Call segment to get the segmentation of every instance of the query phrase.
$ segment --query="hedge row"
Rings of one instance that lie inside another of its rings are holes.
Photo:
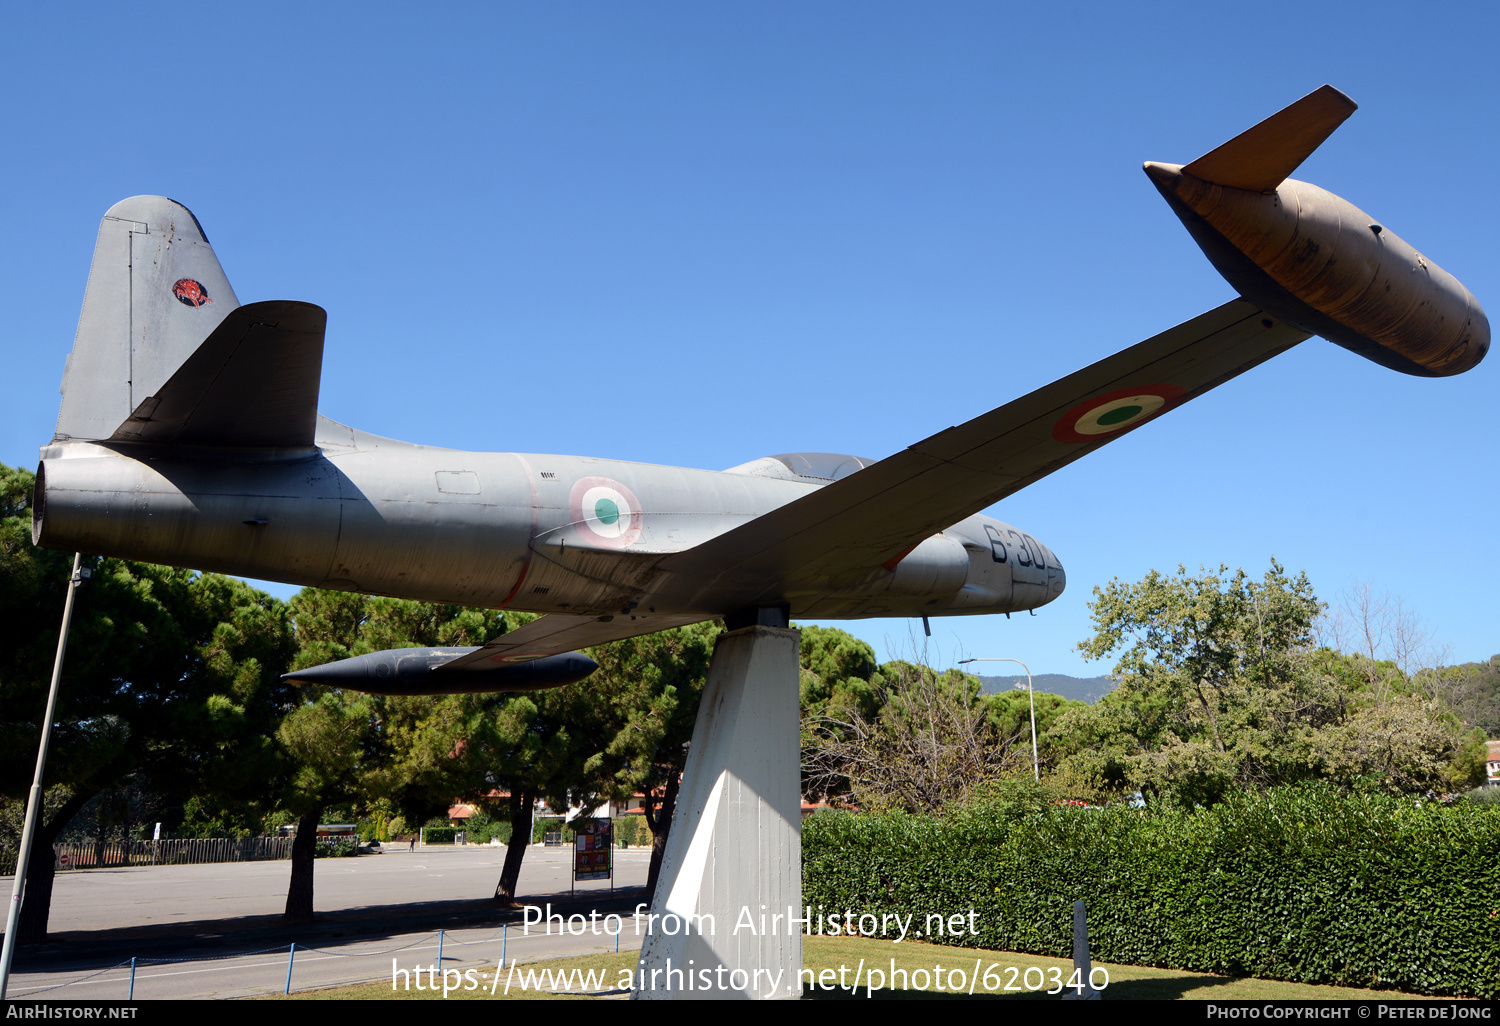
[[[1327,791],[1297,788],[1239,797],[1211,810],[1188,813],[1049,807],[1018,813],[1006,807],[939,820],[903,815],[819,814],[803,830],[804,902],[825,911],[913,914],[912,931],[922,930],[928,916],[976,912],[977,933],[922,938],[934,942],[1071,957],[1071,904],[1080,897],[1088,903],[1091,951],[1097,960],[1294,981],[1393,988],[1429,994],[1500,997],[1500,810],[1473,806],[1445,807],[1380,796],[1341,796]]]

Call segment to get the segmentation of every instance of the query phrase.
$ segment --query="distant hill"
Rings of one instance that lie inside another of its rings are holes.
[[[1032,677],[1033,686],[1036,691],[1056,694],[1074,700],[1093,703],[1116,687],[1116,682],[1107,676],[1080,678],[1059,674],[1039,674]],[[1024,690],[1027,680],[1025,675],[1011,676],[979,676],[982,693],[990,694],[1010,690],[1018,684]]]

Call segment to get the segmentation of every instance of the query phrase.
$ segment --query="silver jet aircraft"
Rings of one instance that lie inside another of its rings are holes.
[[[131,197],[110,208],[101,225],[54,439],[40,451],[32,532],[36,544],[334,589],[536,612],[543,616],[477,649],[408,649],[367,655],[298,673],[294,678],[389,694],[521,690],[574,682],[595,667],[574,649],[722,616],[732,627],[800,618],[925,617],[1018,612],[1042,606],[1062,593],[1066,575],[1056,555],[1030,532],[978,513],[1017,490],[1316,334],[1394,369],[1423,376],[1457,374],[1479,363],[1490,344],[1487,317],[1464,286],[1349,202],[1288,176],[1356,107],[1327,85],[1187,166],[1147,163],[1147,175],[1241,297],[881,461],[820,453],[782,454],[714,472],[575,456],[468,452],[379,438],[317,414],[326,312],[306,302],[239,303],[200,225],[188,209],[163,197]]]

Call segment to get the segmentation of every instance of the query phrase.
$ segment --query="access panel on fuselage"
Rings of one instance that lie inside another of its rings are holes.
[[[434,601],[497,607],[512,598],[525,573],[534,518],[532,492],[524,464],[513,454],[417,448],[392,449],[344,452],[330,457],[340,476],[340,522],[338,542],[326,586]]]

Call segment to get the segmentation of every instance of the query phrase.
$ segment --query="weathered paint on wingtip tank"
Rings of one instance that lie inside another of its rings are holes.
[[[1286,178],[1273,192],[1253,192],[1205,181],[1172,164],[1147,162],[1145,170],[1214,265],[1245,296],[1281,318],[1394,369],[1424,376],[1450,376],[1473,368],[1486,356],[1490,341],[1489,320],[1477,300],[1458,280],[1347,200],[1309,183]]]

